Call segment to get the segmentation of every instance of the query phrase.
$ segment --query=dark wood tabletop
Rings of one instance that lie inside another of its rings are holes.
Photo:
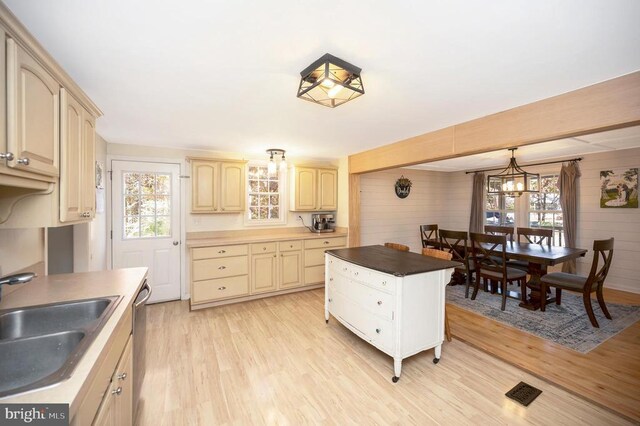
[[[372,246],[356,247],[341,249],[327,250],[326,252],[338,258],[360,266],[381,272],[398,276],[403,276],[435,271],[463,266],[460,262],[450,261],[435,258],[411,252],[403,252],[378,245]]]
[[[511,242],[507,242],[505,249],[506,254],[509,259],[521,260],[548,266],[555,265],[573,259],[584,256],[588,250],[578,248],[556,247],[557,246],[548,247],[538,244]],[[439,247],[441,243],[437,240],[429,240],[428,244],[434,246]],[[490,249],[491,245],[483,244],[486,247]]]

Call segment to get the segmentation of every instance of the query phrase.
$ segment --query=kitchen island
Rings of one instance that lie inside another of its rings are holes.
[[[357,335],[394,359],[394,371],[393,382],[398,382],[401,372],[402,360],[422,351],[435,348],[434,364],[439,361],[444,337],[444,322],[445,288],[455,267],[462,266],[459,262],[441,260],[409,252],[402,252],[382,246],[368,246],[342,249],[328,250],[325,255],[326,282],[325,297],[325,320],[332,316]]]

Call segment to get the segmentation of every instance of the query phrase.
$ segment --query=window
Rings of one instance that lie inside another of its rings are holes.
[[[123,234],[124,239],[160,237],[171,237],[171,183],[170,174],[156,173],[123,172],[124,221]]]
[[[514,196],[498,195],[486,195],[485,208],[485,224],[488,225],[515,226],[516,210],[515,211],[516,200]]]
[[[278,169],[274,174],[270,175],[266,164],[249,164],[248,169],[248,209],[247,222],[255,224],[269,224],[284,223],[283,199],[284,195],[283,187],[284,173]]]
[[[544,228],[553,230],[553,245],[562,246],[563,218],[560,203],[560,194],[558,186],[558,175],[553,174],[541,175],[540,182],[541,186],[540,193],[533,193],[529,195],[528,215],[528,226],[534,228]]]

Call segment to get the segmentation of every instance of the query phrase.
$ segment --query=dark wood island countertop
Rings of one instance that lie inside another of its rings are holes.
[[[458,267],[463,267],[462,263],[434,258],[411,252],[403,252],[379,245],[356,247],[340,249],[328,250],[325,252],[343,260],[370,269],[400,277],[410,275]]]

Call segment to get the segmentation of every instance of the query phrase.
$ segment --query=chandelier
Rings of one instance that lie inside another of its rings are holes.
[[[274,160],[274,155],[278,156],[279,154],[281,157],[279,167],[280,167],[280,171],[284,171],[287,166],[285,156],[285,150],[281,149],[267,149],[266,151],[270,156],[268,167],[268,173],[271,175],[275,174],[276,170],[276,160]]]
[[[505,194],[515,196],[519,196],[525,193],[530,193],[539,192],[539,185],[540,175],[535,173],[531,173],[524,171],[517,163],[513,152],[518,148],[508,148],[511,152],[511,157],[509,165],[503,170],[497,174],[488,176],[487,181],[488,195]]]
[[[364,88],[360,74],[362,69],[330,54],[325,54],[302,71],[297,97],[332,108],[336,107],[364,94]]]

